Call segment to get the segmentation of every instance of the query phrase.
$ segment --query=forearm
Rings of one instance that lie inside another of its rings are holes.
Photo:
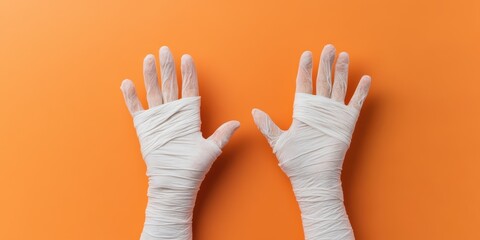
[[[148,202],[146,210],[146,215],[144,227],[141,236],[140,240],[163,240],[167,239],[184,240],[192,240],[192,221],[193,209],[197,192],[196,190],[182,191],[171,189],[154,188],[150,187],[148,191]]]
[[[330,174],[321,173],[321,178],[317,175],[307,178],[303,175],[301,179],[296,178],[292,178],[292,185],[301,211],[305,237],[306,240],[316,240],[325,239],[332,240],[336,239],[349,240],[354,240],[354,235],[343,201],[343,193],[341,185],[341,181],[338,173],[329,173],[333,176],[324,176]]]

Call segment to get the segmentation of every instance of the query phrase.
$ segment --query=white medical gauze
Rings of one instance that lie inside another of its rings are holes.
[[[152,239],[164,239],[187,240],[192,239],[192,218],[196,195],[201,183],[213,162],[222,151],[215,143],[203,139],[200,129],[200,97],[187,97],[160,105],[134,114],[134,122],[141,147],[142,154],[147,167],[147,174],[149,181],[148,194],[148,200],[145,223],[141,238],[145,240]]]
[[[291,127],[281,135],[272,149],[279,160],[279,165],[290,179],[297,200],[301,209],[305,238],[309,240],[326,239],[330,240],[341,239],[354,239],[354,235],[343,204],[343,193],[341,183],[341,173],[344,156],[349,146],[354,128],[359,112],[354,108],[326,97],[302,93],[296,93],[294,104],[293,122]]]

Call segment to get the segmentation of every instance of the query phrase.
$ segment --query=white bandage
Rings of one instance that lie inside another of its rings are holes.
[[[279,165],[290,178],[295,195],[301,209],[304,228],[305,238],[309,240],[327,239],[331,240],[340,239],[354,239],[353,231],[349,222],[343,203],[343,194],[340,178],[344,156],[349,146],[351,138],[359,112],[354,108],[326,97],[302,93],[296,93],[292,126],[286,131],[282,133],[274,145],[273,150],[279,161]]]
[[[200,97],[188,97],[166,103],[134,114],[134,123],[140,143],[143,157],[147,166],[147,175],[149,179],[148,198],[145,223],[141,238],[145,240],[154,239],[163,239],[188,240],[192,239],[192,231],[191,227],[194,203],[201,183],[213,162],[222,151],[214,142],[204,140],[200,131]]]

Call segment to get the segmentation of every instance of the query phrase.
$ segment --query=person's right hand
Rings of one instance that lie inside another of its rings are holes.
[[[160,52],[160,65],[162,85],[162,92],[159,87],[154,55],[148,55],[144,61],[144,76],[149,110],[144,110],[137,96],[133,83],[129,80],[123,80],[121,87],[127,107],[133,117],[134,123],[140,143],[143,157],[147,167],[147,174],[149,178],[148,199],[145,223],[141,239],[163,239],[188,240],[192,238],[191,220],[196,196],[201,183],[213,162],[221,152],[221,148],[226,144],[239,125],[239,121],[229,121],[218,128],[213,135],[206,139],[202,135],[200,128],[200,98],[198,94],[197,76],[193,60],[189,55],[183,55],[181,62],[182,82],[182,98],[178,99],[177,81],[174,62],[172,55],[167,47],[161,47]]]
[[[343,104],[346,94],[349,58],[348,54],[344,52],[340,53],[336,63],[334,80],[332,89],[332,68],[335,56],[335,48],[331,45],[326,45],[322,52],[317,77],[316,95],[312,95],[312,53],[307,51],[302,54],[300,61],[296,83],[296,92],[294,104],[293,122],[288,130],[282,130],[262,111],[255,108],[252,112],[255,123],[269,143],[277,157],[280,166],[290,179],[294,191],[302,213],[302,219],[306,239],[355,239],[343,203],[343,195],[340,178],[344,157],[349,146],[356,122],[362,105],[367,95],[371,81],[370,76],[363,76],[353,96],[348,105]]]

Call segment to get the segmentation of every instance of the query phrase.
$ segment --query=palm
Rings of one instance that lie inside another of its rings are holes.
[[[229,121],[221,126],[207,139],[203,138],[200,128],[200,101],[197,76],[193,59],[188,55],[183,55],[181,61],[182,85],[182,98],[178,98],[178,88],[175,64],[169,48],[164,46],[160,48],[161,89],[158,83],[159,79],[156,68],[156,61],[154,56],[150,54],[145,57],[143,71],[149,109],[144,110],[137,96],[133,82],[129,80],[123,80],[121,87],[127,107],[132,115],[142,149],[142,153],[147,167],[147,175],[168,175],[172,172],[187,169],[192,171],[184,171],[180,174],[186,179],[195,179],[199,180],[203,177],[215,158],[220,154],[222,147],[226,144],[233,133],[239,126],[238,121]],[[155,182],[155,177],[152,184],[160,184]],[[208,151],[212,154],[204,154]]]
[[[281,167],[291,166],[294,168],[308,164],[314,166],[313,161],[325,161],[316,167],[326,165],[330,169],[336,169],[341,167],[345,153],[348,148],[349,143],[356,119],[346,119],[353,122],[342,136],[336,136],[336,120],[341,120],[346,117],[343,112],[350,112],[351,115],[358,115],[364,100],[367,95],[371,80],[369,76],[363,76],[356,90],[354,95],[348,105],[344,104],[346,92],[348,73],[349,55],[344,52],[340,53],[336,63],[334,77],[334,82],[332,88],[332,68],[335,56],[335,48],[331,45],[326,45],[322,51],[320,63],[317,76],[316,96],[312,94],[313,90],[312,83],[312,54],[308,51],[304,52],[301,57],[297,76],[296,87],[296,95],[303,95],[307,97],[316,98],[323,101],[320,105],[333,105],[337,107],[336,110],[324,111],[313,116],[308,116],[307,119],[299,120],[294,117],[292,124],[288,130],[284,131],[279,128],[270,118],[267,114],[260,110],[254,109],[252,113],[256,124],[262,133],[266,138],[276,153]],[[295,157],[292,161],[290,157],[279,156],[281,150],[284,155],[294,151],[290,151],[287,149],[302,149],[303,155],[309,156],[312,162],[306,163],[296,162]],[[318,133],[318,129],[313,129],[311,125],[304,123],[320,119],[320,120],[330,118],[332,120],[326,128],[329,131]],[[319,155],[321,151],[332,147],[337,149],[328,161],[313,157]],[[305,146],[301,139],[309,138],[309,144]],[[315,167],[311,167],[310,171],[316,171]],[[294,112],[295,112],[299,106],[294,106]],[[317,135],[312,135],[315,131]]]

